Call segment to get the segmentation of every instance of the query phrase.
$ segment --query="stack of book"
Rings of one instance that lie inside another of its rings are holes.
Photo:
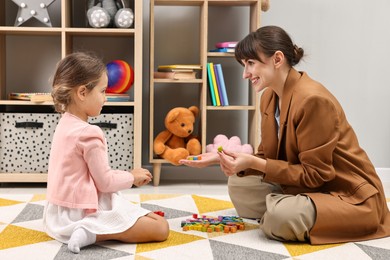
[[[27,93],[10,93],[9,98],[9,99],[14,100],[21,100],[34,102],[39,103],[47,101],[52,101],[51,93],[31,93],[25,92]]]
[[[233,53],[235,52],[235,48],[237,44],[237,42],[218,42],[220,43],[216,43],[215,47],[217,48],[215,49],[210,50],[210,52],[218,52]]]
[[[154,78],[159,79],[173,79],[177,80],[184,79],[196,79],[198,71],[202,69],[201,65],[159,65],[157,71],[154,72]]]
[[[106,96],[107,102],[126,102],[130,100],[130,98],[129,94],[125,94],[123,93],[119,94],[111,93],[106,93]]]
[[[223,73],[221,64],[215,64],[211,62],[207,64],[207,72],[210,94],[211,98],[211,102],[213,106],[228,106],[229,104],[226,89]]]

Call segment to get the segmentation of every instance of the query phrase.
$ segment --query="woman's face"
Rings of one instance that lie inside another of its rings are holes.
[[[267,57],[261,54],[259,54],[261,61],[255,59],[241,60],[244,65],[243,79],[249,79],[253,88],[257,93],[268,87],[272,85],[275,74],[275,69],[273,59],[273,57]]]

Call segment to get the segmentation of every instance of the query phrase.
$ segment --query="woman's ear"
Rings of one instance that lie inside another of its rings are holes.
[[[274,54],[274,63],[275,67],[279,68],[283,63],[284,65],[285,57],[282,51],[276,51]]]

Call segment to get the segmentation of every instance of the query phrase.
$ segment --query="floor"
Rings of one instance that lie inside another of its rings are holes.
[[[142,197],[142,206],[150,210],[162,209],[165,213],[173,236],[165,246],[158,245],[134,246],[116,243],[92,246],[92,248],[84,250],[85,259],[176,259],[179,254],[184,259],[306,259],[343,259],[347,260],[362,259],[390,259],[390,250],[388,238],[356,243],[348,243],[336,245],[326,245],[314,246],[305,244],[283,243],[268,239],[263,235],[259,235],[257,222],[249,223],[244,233],[225,235],[210,236],[206,233],[193,231],[195,234],[182,231],[180,224],[183,219],[187,219],[189,212],[213,212],[210,214],[234,215],[234,210],[231,205],[227,210],[221,200],[228,200],[228,194],[226,181],[183,181],[162,180],[158,188],[151,185],[124,190],[125,196],[135,202],[140,202]],[[50,240],[43,240],[40,235],[43,231],[42,224],[43,199],[46,189],[46,184],[38,183],[0,183],[0,193],[5,198],[17,196],[17,201],[27,201],[9,206],[0,213],[0,246],[6,241],[4,249],[0,249],[0,259],[36,259],[61,260],[74,259],[72,254],[68,251],[66,245]],[[387,198],[390,198],[390,182],[386,182],[384,185]],[[7,221],[12,215],[12,223]],[[190,236],[192,243],[187,243]],[[34,240],[39,238],[39,244]],[[45,258],[41,258],[44,251]],[[195,194],[201,196],[194,196],[190,194]],[[28,242],[24,242],[28,236]],[[251,229],[249,224],[253,224]]]
[[[124,193],[135,194],[139,193],[146,194],[187,194],[210,195],[226,195],[228,194],[226,181],[187,181],[161,180],[160,185],[156,187],[152,185],[146,185],[141,187],[137,187],[122,191]],[[42,194],[46,193],[46,184],[42,183],[4,183],[0,185],[0,194],[10,193],[17,194]],[[390,199],[390,182],[383,183],[386,196]]]

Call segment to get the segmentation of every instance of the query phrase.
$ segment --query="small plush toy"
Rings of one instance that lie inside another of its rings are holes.
[[[230,140],[227,136],[220,134],[214,138],[213,143],[214,144],[208,144],[206,147],[206,152],[211,152],[215,153],[221,150],[232,151],[230,152],[246,153],[251,154],[253,153],[253,149],[251,145],[249,144],[241,144],[241,141],[239,137],[235,136],[231,137]]]
[[[270,0],[262,0],[261,3],[261,10],[265,12],[269,10],[270,6]]]
[[[154,152],[162,158],[174,165],[180,165],[179,162],[181,159],[185,159],[190,155],[199,155],[201,152],[201,145],[198,139],[193,134],[195,120],[200,111],[195,105],[188,108],[182,107],[175,107],[168,112],[165,118],[165,125],[166,129],[159,133],[154,140]]]
[[[113,27],[122,28],[129,28],[133,23],[134,15],[133,10],[126,6],[126,1],[110,0],[88,0],[88,5],[87,16],[90,27],[99,28]]]

